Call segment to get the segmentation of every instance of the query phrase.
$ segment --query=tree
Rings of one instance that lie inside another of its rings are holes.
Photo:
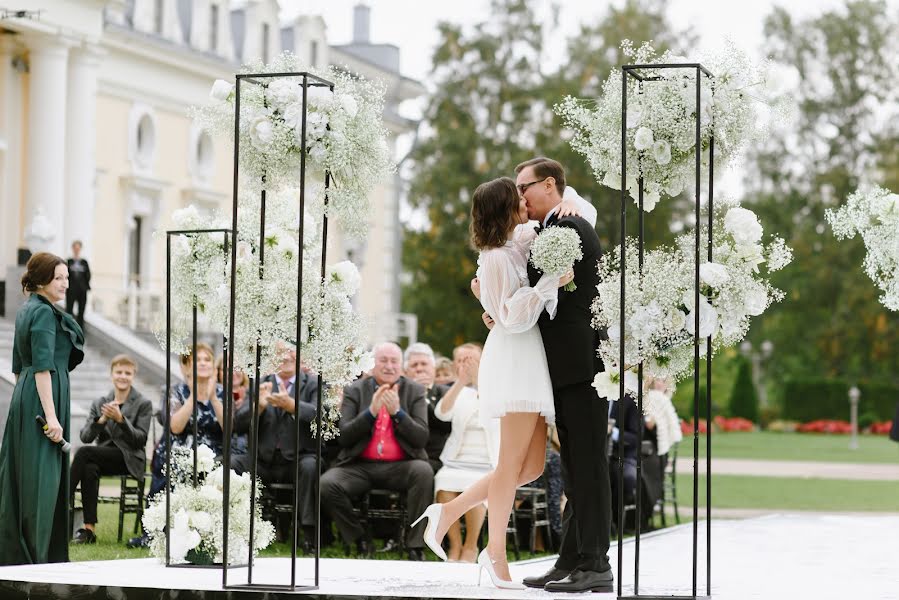
[[[665,2],[629,0],[621,10],[612,8],[597,26],[583,28],[569,45],[569,57],[555,70],[547,70],[542,42],[552,32],[537,15],[535,0],[492,0],[488,18],[468,32],[448,23],[440,24],[441,41],[434,55],[434,72],[438,82],[424,115],[423,134],[412,153],[410,168],[413,174],[408,201],[426,223],[423,227],[407,227],[404,233],[403,266],[408,275],[402,298],[403,311],[419,315],[419,337],[445,354],[460,342],[485,339],[487,332],[480,320],[481,308],[469,291],[469,282],[476,272],[477,253],[468,246],[470,198],[477,185],[494,177],[514,175],[514,165],[538,154],[553,157],[566,166],[569,183],[598,208],[597,232],[606,247],[618,239],[619,193],[599,186],[582,157],[572,151],[552,107],[567,94],[586,96],[594,94],[611,69],[621,64],[620,42],[628,36],[637,43],[656,38],[664,49],[673,37],[664,21]],[[646,221],[649,237],[670,241],[670,208],[665,207]]]
[[[757,422],[759,417],[759,402],[757,392],[752,379],[751,369],[752,369],[750,362],[745,359],[740,359],[737,376],[734,382],[729,401],[729,412],[731,417],[741,417],[749,420],[753,422]]]
[[[861,182],[896,183],[899,177],[896,80],[899,75],[896,62],[897,19],[889,14],[885,2],[861,0],[799,22],[783,9],[775,9],[764,23],[769,52],[775,61],[795,69],[801,83],[793,93],[798,106],[798,121],[796,129],[780,129],[754,155],[749,197],[768,230],[779,232],[795,250],[794,264],[776,275],[773,282],[787,292],[785,300],[771,308],[753,331],[754,339],[772,339],[777,352],[768,369],[775,378],[791,375],[821,375],[896,379],[899,368],[899,315],[889,312],[877,302],[878,291],[860,269],[865,251],[860,240],[837,242],[824,221],[824,209],[840,204]]]

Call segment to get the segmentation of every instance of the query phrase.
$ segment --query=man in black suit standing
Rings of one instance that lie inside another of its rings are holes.
[[[259,395],[257,476],[265,483],[289,483],[295,481],[294,460],[299,453],[299,520],[304,533],[303,548],[305,552],[311,551],[314,537],[315,516],[316,445],[310,430],[310,424],[316,418],[318,399],[318,381],[304,372],[296,373],[296,350],[286,343],[279,343],[276,351],[282,360],[277,373],[269,375],[261,382]],[[245,402],[235,413],[234,428],[236,433],[245,434],[249,432],[252,421],[252,402]],[[232,457],[231,466],[237,474],[250,472],[252,453]],[[300,447],[296,448],[296,436],[297,418],[300,422]]]
[[[560,441],[564,490],[568,500],[563,516],[560,554],[553,568],[543,576],[524,579],[525,585],[557,592],[612,591],[613,576],[609,560],[611,509],[608,459],[606,453],[608,400],[598,397],[591,383],[603,364],[596,354],[601,335],[592,327],[591,305],[597,293],[598,276],[597,263],[602,253],[596,231],[585,219],[575,216],[559,217],[555,214],[566,186],[564,169],[559,162],[539,156],[516,166],[516,184],[527,205],[528,218],[540,222],[539,229],[550,226],[568,227],[578,233],[584,257],[574,265],[575,292],[559,291],[558,307],[554,320],[545,311],[538,321],[544,344],[553,388],[557,430]],[[528,276],[534,286],[542,274],[528,262]]]
[[[75,240],[71,247],[73,256],[67,260],[67,264],[69,272],[69,287],[66,293],[66,312],[75,316],[79,325],[84,329],[84,316],[87,293],[90,289],[91,274],[88,262],[80,256],[83,243],[79,240]],[[73,312],[76,302],[78,306],[77,315]]]
[[[341,449],[333,467],[321,478],[321,494],[323,503],[334,520],[345,543],[355,544],[359,554],[368,554],[368,548],[364,530],[353,511],[352,500],[375,488],[406,492],[408,515],[420,515],[432,501],[434,473],[429,463],[425,448],[428,441],[428,413],[424,387],[402,376],[403,353],[395,343],[381,343],[374,348],[375,365],[371,377],[364,378],[345,388],[341,408],[339,444]],[[423,560],[423,532],[426,523],[422,522],[407,532],[406,545],[411,560]]]

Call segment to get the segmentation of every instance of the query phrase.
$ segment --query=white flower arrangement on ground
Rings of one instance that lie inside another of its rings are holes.
[[[533,241],[530,250],[530,262],[538,270],[544,273],[560,277],[569,271],[575,263],[583,258],[580,238],[573,228],[558,226],[552,226],[544,229]],[[562,288],[566,291],[574,291],[577,286],[573,280]]]
[[[224,545],[223,532],[223,495],[224,467],[215,464],[212,451],[204,445],[197,448],[198,458],[197,472],[199,480],[196,487],[192,482],[193,454],[190,448],[172,448],[172,489],[170,496],[172,522],[170,528],[170,558],[172,563],[214,564],[222,562]],[[231,471],[229,486],[229,525],[228,556],[229,564],[244,562],[249,555],[250,503],[251,481],[248,474],[238,475]],[[143,517],[143,523],[150,540],[150,553],[161,561],[166,559],[166,494],[160,493],[152,500]],[[275,532],[272,524],[262,519],[260,506],[261,484],[257,483],[256,492],[253,555],[273,542]]]
[[[358,237],[367,230],[370,208],[368,198],[373,188],[394,170],[387,141],[387,131],[383,123],[384,86],[352,75],[342,69],[332,67],[322,70],[303,67],[292,53],[286,52],[267,65],[259,62],[242,67],[241,73],[278,73],[307,71],[335,84],[333,93],[327,87],[307,86],[306,151],[306,182],[320,181],[322,185],[315,190],[315,200],[323,206],[325,170],[332,174],[328,193],[328,215],[338,217],[345,232]],[[243,183],[254,188],[278,189],[296,181],[299,175],[302,150],[303,85],[300,77],[262,79],[265,85],[257,85],[247,82],[241,85],[241,109],[240,154]],[[233,139],[235,94],[234,85],[219,79],[213,85],[210,95],[213,101],[210,105],[192,109],[192,114],[204,130]]]
[[[713,262],[701,262],[699,306],[695,306],[694,288],[695,268],[695,233],[681,235],[672,249],[664,247],[645,252],[642,276],[639,271],[636,241],[629,239],[626,248],[626,284],[625,333],[620,332],[620,246],[605,254],[599,264],[599,293],[593,304],[593,327],[608,333],[608,339],[601,342],[599,352],[607,369],[597,375],[594,385],[600,394],[613,393],[618,396],[620,344],[624,342],[626,370],[643,361],[645,377],[681,379],[691,370],[694,355],[693,336],[697,309],[699,316],[699,334],[702,339],[711,336],[713,353],[741,342],[748,331],[752,317],[761,315],[770,304],[783,298],[783,293],[768,282],[768,275],[785,267],[792,259],[792,251],[777,236],[766,243],[762,242],[763,232],[754,213],[727,200],[718,202],[714,215]],[[636,391],[636,380],[625,375],[626,390]],[[707,228],[703,228],[701,247],[707,248]],[[700,341],[700,355],[705,356],[706,344]]]
[[[695,184],[696,102],[696,73],[694,69],[666,69],[643,72],[662,79],[639,84],[631,78],[628,82],[628,107],[626,128],[628,176],[625,187],[635,202],[638,197],[638,180],[642,176],[644,183],[644,211],[651,211],[661,198],[676,196]],[[720,54],[704,57],[701,61],[715,76],[714,81],[701,75],[700,136],[702,171],[708,172],[710,139],[714,134],[716,165],[724,166],[735,158],[744,144],[764,135],[764,130],[757,126],[758,118],[754,93],[761,95],[769,70],[769,63],[753,64],[745,54],[731,43]],[[613,71],[605,81],[599,99],[590,103],[568,96],[554,109],[574,132],[571,144],[574,149],[585,156],[598,182],[613,189],[621,189],[621,117],[622,77],[620,71]],[[635,50],[628,39],[621,46],[633,64],[688,63],[687,58],[668,52],[659,55],[648,43]]]
[[[826,218],[830,224],[837,239],[851,239],[858,233],[863,241],[867,252],[863,264],[865,272],[881,290],[880,302],[889,310],[899,311],[899,195],[878,186],[858,189],[848,197],[846,204],[837,209],[826,210]]]

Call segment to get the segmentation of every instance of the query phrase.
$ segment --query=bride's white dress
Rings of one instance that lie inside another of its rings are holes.
[[[551,317],[555,315],[558,299],[558,277],[543,275],[535,287],[529,287],[527,272],[527,258],[530,244],[536,236],[533,226],[519,225],[504,247],[489,249],[481,252],[477,274],[480,282],[481,302],[484,309],[495,320],[495,325],[488,335],[481,358],[478,380],[482,419],[501,417],[509,412],[533,412],[541,414],[552,424],[555,416],[552,387],[542,338],[536,322],[545,308]]]

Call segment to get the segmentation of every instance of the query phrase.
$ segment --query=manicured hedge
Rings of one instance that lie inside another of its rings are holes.
[[[782,415],[784,419],[806,422],[821,419],[836,419],[849,420],[850,406],[848,392],[852,384],[846,380],[822,378],[788,378],[783,383],[781,396],[782,400]],[[879,419],[889,420],[894,417],[896,404],[899,400],[899,386],[881,382],[858,382],[858,386],[861,394],[858,410],[860,416],[869,413],[876,415]]]

